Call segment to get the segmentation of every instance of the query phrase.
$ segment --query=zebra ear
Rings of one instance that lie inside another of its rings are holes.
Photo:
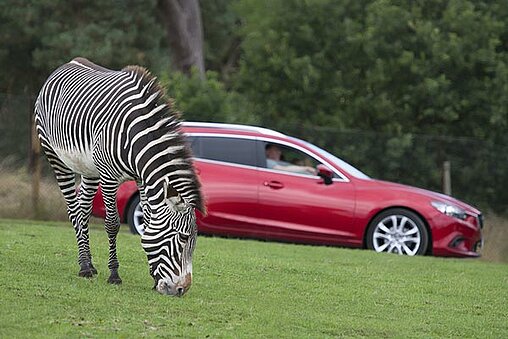
[[[171,197],[167,200],[169,204],[175,211],[181,212],[186,209],[186,205],[182,198],[181,199],[180,195],[175,196]]]
[[[169,180],[166,176],[164,183],[164,196],[165,202],[175,210],[180,212],[184,210],[186,206],[185,202],[179,194],[170,186]]]

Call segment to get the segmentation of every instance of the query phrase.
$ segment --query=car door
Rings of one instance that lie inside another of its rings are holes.
[[[195,167],[201,182],[208,212],[206,216],[200,216],[198,222],[199,230],[204,233],[209,233],[229,235],[251,235],[257,226],[258,210],[259,171],[256,166],[257,159],[256,143],[254,139],[229,136],[199,135],[193,135],[189,137],[195,158]]]
[[[354,234],[355,189],[354,184],[345,177],[336,176],[330,185],[326,185],[322,178],[305,170],[295,172],[287,171],[279,167],[269,169],[268,165],[260,169],[259,203],[260,209],[260,222],[264,224],[267,230],[267,236],[271,238],[318,243],[350,243],[354,245],[358,242]],[[288,164],[288,166],[305,166],[314,168],[318,164],[323,163],[322,159],[314,155],[310,151],[288,144],[276,144],[287,159],[279,160],[281,164]],[[258,153],[274,143],[265,141],[258,141]]]

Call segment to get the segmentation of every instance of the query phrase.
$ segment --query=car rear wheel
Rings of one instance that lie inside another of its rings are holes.
[[[133,234],[137,234],[141,235],[144,231],[143,218],[143,213],[140,202],[140,198],[139,195],[132,200],[129,206],[127,213],[127,220],[130,230]]]
[[[429,243],[429,235],[424,223],[420,217],[413,212],[403,209],[390,209],[381,213],[372,220],[369,226],[366,242],[368,248],[380,252],[386,252],[412,256],[425,254]]]

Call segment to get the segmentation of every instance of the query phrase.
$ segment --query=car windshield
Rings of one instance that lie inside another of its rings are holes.
[[[357,178],[364,179],[370,179],[370,177],[358,169],[327,151],[320,148],[306,141],[300,139],[294,138],[296,140],[303,143],[314,151],[322,157],[325,158],[334,163],[347,173]]]

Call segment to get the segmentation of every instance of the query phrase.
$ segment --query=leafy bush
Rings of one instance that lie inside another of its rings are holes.
[[[195,71],[189,78],[182,73],[176,72],[167,74],[161,77],[161,82],[167,90],[167,95],[175,101],[176,108],[182,112],[185,120],[192,120],[214,122],[226,122],[233,123],[237,122],[250,123],[256,124],[259,119],[255,116],[248,102],[240,95],[233,91],[227,91],[224,86],[218,79],[218,74],[212,71],[208,71],[206,80],[202,80]]]

